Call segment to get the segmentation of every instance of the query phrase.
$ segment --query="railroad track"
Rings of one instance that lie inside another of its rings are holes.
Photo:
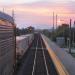
[[[58,75],[54,65],[49,55],[44,43],[40,35],[41,34],[35,34],[34,36],[34,40],[31,46],[28,50],[27,54],[24,56],[23,57],[20,68],[17,73],[17,75]]]

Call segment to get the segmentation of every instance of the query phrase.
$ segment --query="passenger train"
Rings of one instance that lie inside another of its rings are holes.
[[[16,61],[15,62],[16,58],[16,39],[15,32],[16,26],[14,22],[14,19],[10,16],[2,12],[0,12],[0,75],[12,75],[13,74],[14,66],[15,68],[15,63]]]
[[[34,38],[33,34],[25,35],[20,36],[16,38],[16,23],[15,25],[13,17],[10,16],[4,13],[0,12],[0,75],[13,75],[14,72],[16,67],[16,62],[17,58],[16,60],[17,57],[16,57],[18,53],[22,56],[21,57],[24,55],[27,50],[29,46],[32,42]],[[19,38],[21,39],[18,39]]]

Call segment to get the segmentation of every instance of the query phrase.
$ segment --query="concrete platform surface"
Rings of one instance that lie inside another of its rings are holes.
[[[69,53],[64,50],[63,50],[58,46],[50,40],[50,39],[43,35],[43,37],[47,42],[49,46],[54,52],[62,63],[66,69],[68,71],[69,75],[75,75],[75,58],[70,55]]]

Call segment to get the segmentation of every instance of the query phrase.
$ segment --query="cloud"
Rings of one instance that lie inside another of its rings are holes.
[[[51,24],[52,26],[52,20],[53,10],[55,12],[55,16],[57,12],[58,16],[58,19],[64,19],[66,23],[67,22],[68,24],[68,20],[71,18],[75,19],[75,13],[74,15],[75,11],[75,8],[74,10],[75,4],[74,2],[68,3],[70,2],[66,3],[56,3],[52,4],[51,2],[35,2],[37,3],[25,4],[16,4],[5,6],[4,5],[5,11],[5,12],[11,15],[13,15],[11,13],[14,8],[15,14],[15,22],[16,22],[18,27],[22,27],[25,26],[26,28],[26,24],[28,26],[33,25],[31,26],[38,25],[41,27],[46,27],[44,26],[42,25],[49,25],[47,26],[48,28]],[[2,9],[2,7],[4,6],[0,6],[1,11]],[[40,26],[41,25],[43,26]]]
[[[30,3],[43,1],[48,1],[46,0],[13,0],[14,5],[16,3],[17,4],[26,3]]]

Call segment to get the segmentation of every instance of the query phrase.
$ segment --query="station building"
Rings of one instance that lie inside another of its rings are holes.
[[[15,42],[16,44],[15,40],[16,42],[15,35],[15,31],[16,25],[15,27],[14,19],[10,16],[2,12],[0,12],[0,75],[13,75],[14,67],[16,59],[16,48],[15,45],[16,47]]]

